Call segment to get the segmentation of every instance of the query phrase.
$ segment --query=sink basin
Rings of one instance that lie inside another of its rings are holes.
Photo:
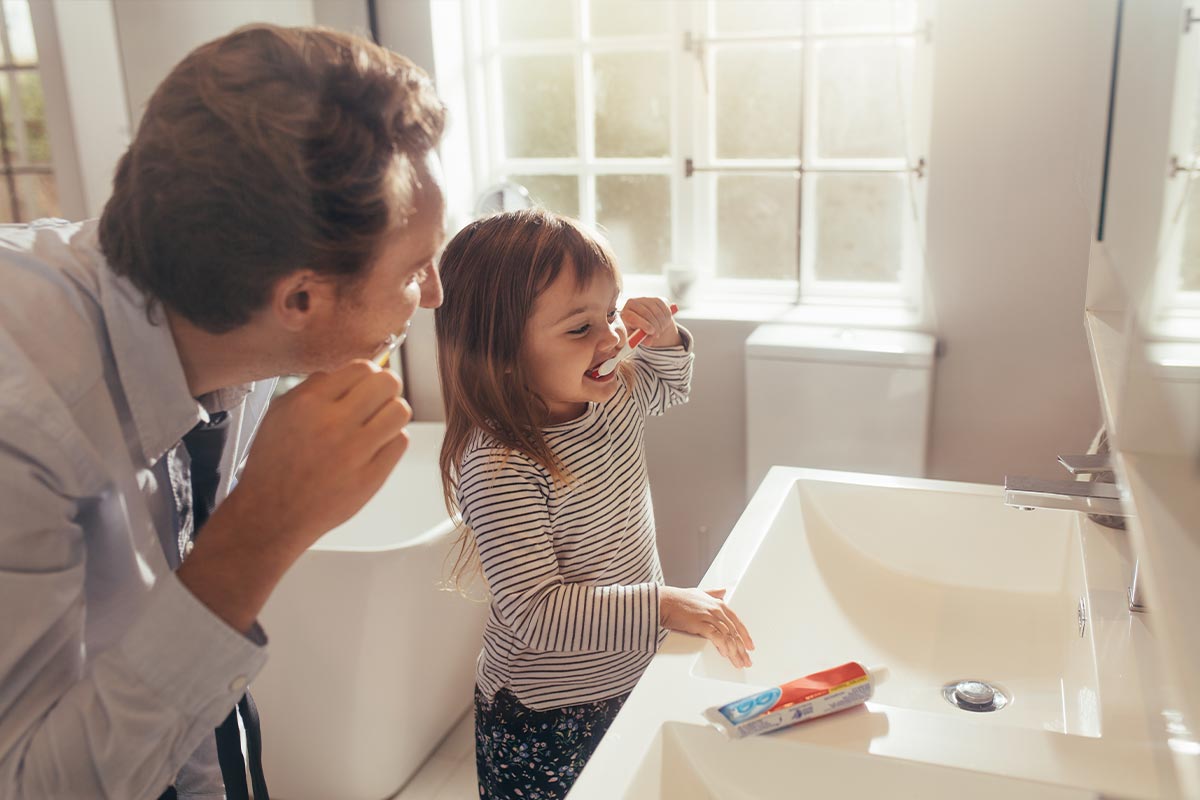
[[[976,800],[1022,798],[1026,800],[1091,800],[1097,796],[1090,791],[896,759],[820,747],[797,748],[771,734],[730,742],[712,728],[668,721],[651,744],[624,796],[632,800],[654,797],[666,800],[750,800],[754,798],[804,797],[970,797]]]
[[[1000,488],[980,485],[809,471],[788,490],[728,601],[751,631],[757,646],[751,668],[736,671],[711,647],[705,647],[692,664],[692,675],[748,684],[745,694],[851,660],[889,666],[891,676],[877,688],[874,704],[973,718],[980,724],[1027,728],[1084,737],[1101,736],[1096,654],[1090,629],[1080,621],[1087,613],[1087,597],[1078,514],[1062,511],[1023,512],[1004,506]],[[1004,708],[983,714],[956,707],[943,697],[943,686],[963,680],[982,680],[1001,690],[1010,701]]]

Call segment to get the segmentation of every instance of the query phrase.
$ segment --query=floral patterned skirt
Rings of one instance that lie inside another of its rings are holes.
[[[475,708],[476,758],[480,797],[484,800],[556,800],[565,797],[627,698],[628,693],[607,700],[541,711],[524,707],[508,689],[501,689],[491,701],[475,688]]]

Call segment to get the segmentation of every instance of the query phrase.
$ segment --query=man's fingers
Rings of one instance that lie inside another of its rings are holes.
[[[318,372],[311,375],[300,385],[314,394],[329,400],[338,400],[353,387],[363,380],[380,371],[379,367],[367,360],[355,360],[330,373]]]
[[[381,408],[391,401],[399,398],[402,386],[400,380],[394,373],[385,370],[374,373],[352,387],[341,400],[343,418],[364,425],[377,414]]]

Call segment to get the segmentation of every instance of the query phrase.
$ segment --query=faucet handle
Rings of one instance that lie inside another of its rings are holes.
[[[1097,473],[1112,470],[1109,453],[1101,454],[1073,455],[1058,455],[1058,462],[1073,475]]]

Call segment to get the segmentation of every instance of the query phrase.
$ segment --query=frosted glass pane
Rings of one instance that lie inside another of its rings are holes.
[[[661,157],[669,154],[670,80],[669,56],[665,53],[598,54],[594,58],[595,82],[595,146],[597,157]]]
[[[11,62],[15,64],[35,64],[37,60],[37,52],[29,5],[29,0],[3,0],[3,11],[8,34]]]
[[[507,179],[522,185],[528,190],[536,206],[577,218],[579,213],[578,177],[568,175],[510,175]]]
[[[598,225],[604,230],[615,252],[622,271],[626,273],[660,273],[663,265],[671,258],[671,203],[669,178],[665,176],[641,175],[604,175],[596,177],[596,217]]]
[[[1180,256],[1180,281],[1179,288],[1183,291],[1200,291],[1200,179],[1192,178],[1188,191],[1186,206],[1181,221],[1183,226]]]
[[[819,46],[816,51],[817,91],[817,152],[822,158],[863,158],[904,157],[907,98],[911,97],[912,67],[913,62],[911,45],[905,43],[837,45]]]
[[[525,56],[504,58],[502,66],[502,114],[504,121],[506,155],[511,158],[530,157],[571,157],[577,154],[573,57],[553,55],[549,56]]]
[[[822,2],[816,5],[817,29],[823,33],[883,32],[910,32],[916,27],[916,2],[912,0],[870,0],[863,2]]]
[[[795,0],[717,0],[715,11],[716,30],[720,33],[779,32],[799,32],[803,25],[803,3]]]
[[[905,176],[893,175],[822,175],[805,178],[816,181],[816,251],[815,274],[819,280],[844,281],[893,282],[898,280],[903,256],[904,238],[902,228],[910,216]]]
[[[798,46],[779,47],[721,48],[716,54],[716,157],[721,158],[798,158],[800,151],[800,106],[802,65],[801,52]]]
[[[744,278],[797,279],[797,258],[796,254],[799,186],[796,178],[788,176],[722,176],[717,178],[717,274],[723,277]]]
[[[45,217],[56,217],[61,215],[55,178],[51,175],[22,175],[15,178],[21,205],[21,213],[23,220],[27,221]]]
[[[574,38],[573,7],[574,3],[561,0],[494,0],[498,30],[501,41],[564,38]]]
[[[591,0],[591,34],[596,37],[623,35],[641,35],[666,33],[669,29],[672,4],[663,0]]]

